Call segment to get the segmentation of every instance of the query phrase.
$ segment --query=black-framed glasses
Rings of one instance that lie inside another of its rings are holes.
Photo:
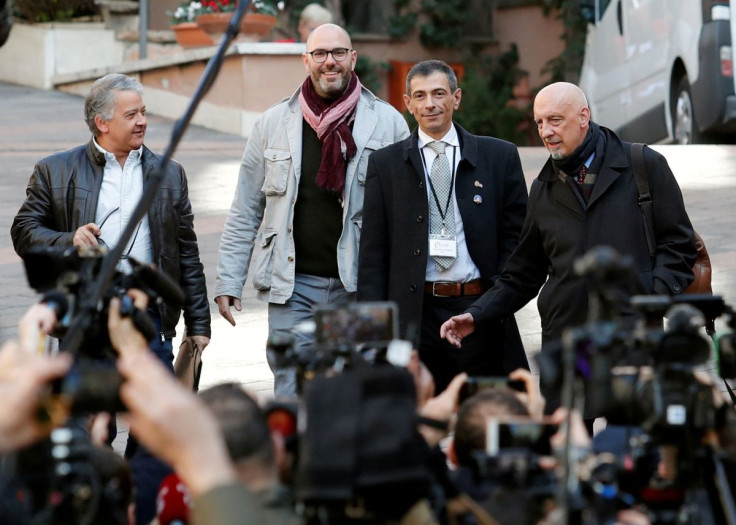
[[[313,60],[317,63],[323,63],[327,60],[327,56],[331,54],[333,58],[336,62],[340,62],[346,59],[349,52],[353,49],[343,48],[336,48],[332,50],[319,49],[306,53],[311,55]]]

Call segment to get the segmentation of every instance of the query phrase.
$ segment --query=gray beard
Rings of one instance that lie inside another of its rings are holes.
[[[346,86],[345,78],[341,77],[339,81],[340,82],[330,83],[320,77],[319,83],[321,90],[325,93],[329,95],[340,95],[344,90]]]
[[[562,160],[564,157],[561,153],[557,152],[556,153],[552,153],[550,154],[552,159],[555,160]]]

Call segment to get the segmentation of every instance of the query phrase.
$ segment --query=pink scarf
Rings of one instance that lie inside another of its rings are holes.
[[[319,187],[340,193],[344,191],[347,164],[357,152],[357,148],[349,126],[355,119],[357,105],[360,95],[362,86],[354,72],[343,94],[337,100],[329,101],[322,98],[317,94],[309,77],[305,80],[300,91],[299,100],[304,118],[309,125],[314,129],[323,145],[322,150],[322,157],[316,180]]]

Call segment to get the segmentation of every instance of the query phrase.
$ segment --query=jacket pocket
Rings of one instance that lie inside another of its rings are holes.
[[[290,151],[270,148],[264,151],[265,167],[265,176],[262,191],[266,196],[279,195],[283,195],[286,190],[288,177],[292,162]]]
[[[273,253],[275,246],[275,239],[277,232],[273,230],[267,230],[259,233],[258,245],[253,272],[253,283],[255,288],[260,291],[269,290],[271,286],[271,279],[274,264]]]
[[[375,140],[369,140],[362,152],[359,162],[357,173],[357,180],[361,187],[365,185],[368,160],[371,154],[375,151],[391,144],[392,143]]]

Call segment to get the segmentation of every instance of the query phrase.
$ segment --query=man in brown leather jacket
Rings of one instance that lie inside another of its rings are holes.
[[[122,74],[112,74],[95,81],[85,101],[85,120],[93,136],[87,144],[43,158],[36,165],[26,190],[26,199],[15,218],[11,230],[15,251],[22,257],[32,248],[49,247],[62,249],[74,246],[79,249],[101,245],[116,246],[144,190],[144,183],[161,158],[143,145],[147,123],[141,83]],[[163,182],[155,200],[124,250],[117,269],[125,273],[130,269],[129,257],[143,263],[152,263],[179,284],[186,296],[184,315],[187,333],[202,349],[210,342],[210,314],[203,266],[200,261],[185,173],[180,165],[172,161],[163,176]],[[147,310],[159,334],[150,344],[151,351],[173,372],[172,340],[181,313],[180,308],[164,302]],[[155,510],[151,499],[149,512]],[[126,456],[135,455],[127,450]]]

